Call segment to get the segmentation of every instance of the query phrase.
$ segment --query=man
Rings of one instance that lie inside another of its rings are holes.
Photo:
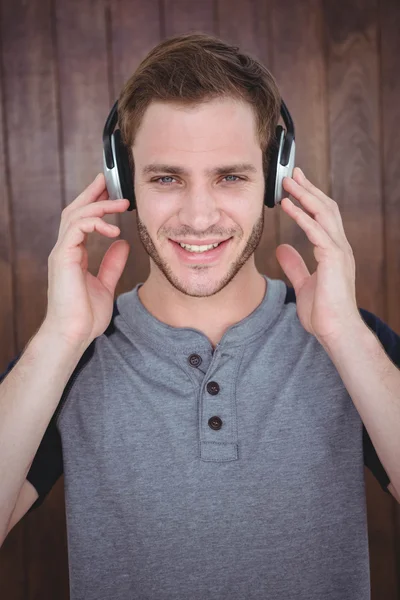
[[[354,261],[336,203],[311,184],[298,168],[283,185],[300,202],[300,209],[284,198],[280,207],[298,223],[316,249],[317,271],[310,275],[300,255],[286,243],[277,248],[277,258],[294,288],[257,272],[253,255],[263,232],[265,171],[268,166],[268,146],[278,118],[280,101],[275,82],[263,66],[214,37],[192,34],[165,41],[150,52],[120,94],[119,124],[132,160],[139,234],[150,259],[150,277],[113,301],[115,287],[125,265],[130,247],[122,239],[111,245],[96,277],[87,272],[86,235],[95,229],[109,237],[119,234],[102,221],[103,214],[126,211],[129,201],[109,201],[102,174],[63,212],[58,241],[49,258],[49,301],[45,321],[22,355],[10,365],[0,389],[1,509],[2,538],[27,511],[39,505],[63,470],[65,479],[71,598],[88,600],[167,599],[369,599],[369,564],[363,464],[370,466],[384,489],[399,500],[400,404],[400,337],[375,316],[356,306]]]

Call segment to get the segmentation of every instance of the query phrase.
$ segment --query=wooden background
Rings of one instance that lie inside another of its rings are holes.
[[[102,169],[102,131],[108,112],[124,83],[147,52],[165,36],[194,30],[214,33],[256,55],[274,74],[295,121],[297,137],[297,162],[315,184],[338,200],[347,236],[353,248],[357,267],[357,304],[375,313],[400,333],[400,77],[400,2],[393,0],[346,0],[345,4],[332,0],[118,0],[0,0],[1,17],[0,126],[0,371],[24,347],[44,318],[47,299],[47,258],[57,239],[61,210],[77,196]],[[10,534],[0,551],[0,595],[4,600],[68,599],[68,572],[62,479],[40,508],[25,517]],[[385,494],[366,468],[372,592],[372,599],[400,599],[400,506]],[[301,229],[281,211],[267,209],[263,239],[256,253],[258,269],[271,277],[286,279],[273,254],[280,242],[293,243],[312,269],[315,265],[312,248]],[[129,290],[148,275],[148,260],[138,240],[134,212],[106,218],[121,226],[121,236],[130,242],[132,250],[116,294]],[[95,233],[89,238],[90,270],[95,273],[110,242]]]

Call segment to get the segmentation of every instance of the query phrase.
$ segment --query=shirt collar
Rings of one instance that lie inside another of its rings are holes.
[[[116,318],[122,318],[129,329],[135,336],[146,340],[153,345],[184,352],[195,352],[201,350],[209,351],[211,343],[205,334],[196,328],[186,327],[174,327],[161,321],[151,314],[142,303],[138,295],[138,290],[144,283],[140,282],[131,290],[118,296],[116,303],[119,314]],[[286,284],[281,280],[269,278],[265,275],[261,275],[267,280],[266,292],[261,302],[252,313],[237,323],[229,327],[225,332],[217,346],[222,348],[249,342],[253,337],[257,337],[267,330],[279,315],[286,296]]]

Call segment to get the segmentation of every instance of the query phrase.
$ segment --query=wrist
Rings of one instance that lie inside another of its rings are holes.
[[[52,348],[55,352],[59,352],[64,355],[70,356],[73,358],[76,356],[80,357],[88,347],[89,343],[78,340],[73,340],[64,336],[53,328],[54,327],[48,322],[45,319],[32,339],[36,345]]]
[[[376,336],[361,318],[355,320],[351,323],[346,325],[341,331],[336,333],[336,334],[319,341],[324,348],[331,356],[339,353],[343,354],[350,351],[355,352],[361,347],[372,346],[376,341]]]

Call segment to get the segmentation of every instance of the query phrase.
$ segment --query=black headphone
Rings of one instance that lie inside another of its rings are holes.
[[[132,211],[136,206],[134,188],[128,151],[121,138],[121,133],[119,129],[114,131],[118,118],[117,100],[111,110],[105,124],[103,132],[103,167],[109,199],[117,199],[124,198],[130,200],[130,205],[127,210]],[[268,175],[266,179],[264,203],[268,207],[272,208],[288,195],[282,187],[283,177],[292,175],[295,163],[295,138],[294,123],[288,110],[282,99],[280,112],[286,128],[286,133],[282,126],[278,125],[275,132],[275,137],[269,148],[270,155]]]

